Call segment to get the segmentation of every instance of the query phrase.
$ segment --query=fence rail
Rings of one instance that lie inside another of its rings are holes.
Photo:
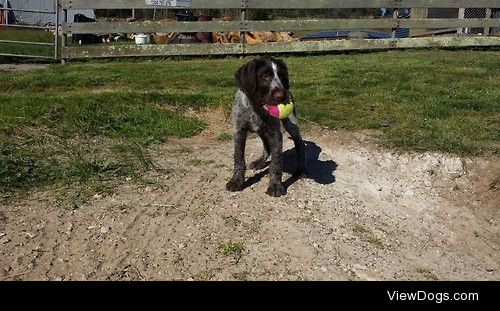
[[[372,28],[444,28],[479,27],[483,28],[488,27],[500,27],[500,19],[327,19],[322,20],[287,20],[265,21],[227,21],[187,22],[153,22],[149,23],[133,22],[109,22],[87,23],[64,23],[62,28],[64,33],[71,34],[78,34],[93,33],[97,34],[116,33],[124,33],[139,32],[143,33],[166,32],[203,32],[226,31],[265,31],[269,30],[276,31],[309,30],[336,29],[335,28],[349,29]]]
[[[24,9],[8,8],[8,11],[17,12],[35,13],[48,14],[55,14],[56,12],[57,11],[49,10],[36,10]]]
[[[0,53],[0,56],[8,57],[23,58],[30,58],[45,59],[52,60],[55,58],[52,56],[32,55],[24,54],[4,53]]]
[[[63,9],[141,9],[154,8],[150,5],[146,5],[144,0],[123,0],[119,1],[111,0],[61,0],[61,5]],[[189,8],[196,9],[207,9],[211,8],[216,9],[237,9],[244,8],[247,1],[241,0],[191,0]],[[170,6],[163,6],[164,7],[172,7]],[[157,8],[162,6],[156,6]]]
[[[425,48],[432,47],[465,47],[482,46],[487,47],[498,46],[499,42],[498,38],[490,37],[466,37],[462,38],[454,37],[437,37],[433,38],[391,39],[378,40],[364,39],[311,41],[282,43],[264,43],[256,45],[232,44],[192,44],[125,46],[90,46],[86,48],[74,47],[66,47],[63,57],[69,59],[105,58],[143,56],[142,57],[172,55],[228,55],[273,53],[302,52],[306,51],[325,52],[335,50],[370,50],[393,49]]]
[[[45,26],[27,25],[26,25],[8,24],[6,25],[2,25],[3,27],[7,28],[16,28],[33,29],[37,29],[46,30],[55,29],[55,27],[53,26]]]
[[[19,41],[12,40],[0,40],[0,43],[20,44],[23,45],[30,45],[47,46],[54,46],[54,43],[38,42]]]
[[[490,8],[499,6],[498,0],[306,0],[220,0],[191,0],[189,8],[196,9],[238,9],[245,8],[268,9],[314,9],[337,8],[375,8],[386,7],[403,8],[407,7],[420,8],[442,8],[449,7],[472,8]],[[61,0],[62,9],[141,9],[152,8],[152,5],[146,5],[144,0],[123,0],[119,1],[111,0]]]
[[[344,50],[443,47],[500,46],[500,37],[490,36],[481,36],[473,37],[465,34],[464,29],[482,29],[482,34],[489,34],[491,29],[500,29],[500,18],[493,18],[492,9],[499,10],[500,0],[307,0],[193,0],[171,1],[181,5],[175,7],[166,5],[162,6],[147,5],[145,0],[58,0],[62,13],[62,25],[61,29],[62,43],[62,59],[105,57],[189,55],[248,54]],[[74,23],[67,20],[67,11],[77,9],[132,9],[187,8],[192,9],[234,9],[240,11],[241,20],[229,21],[207,21],[185,22],[179,21],[157,22],[112,22]],[[187,44],[105,45],[67,45],[69,35],[124,33],[173,33],[182,33],[213,32],[241,32],[243,39],[238,43]],[[331,9],[382,8],[380,7],[400,8],[411,8],[415,13],[408,19],[391,18],[327,19],[291,19],[258,21],[245,19],[245,11],[255,9]],[[272,43],[263,43],[251,45],[245,43],[244,36],[251,31],[318,31],[336,29],[348,30],[363,29],[392,29],[393,39],[364,39],[320,40]],[[440,10],[450,8],[459,12],[455,18],[444,18],[440,16],[429,18],[428,14],[429,10]],[[445,32],[454,32],[458,35],[454,37],[424,37],[438,33],[438,31],[424,33],[422,29],[436,30],[441,28]],[[398,39],[394,38],[394,34],[397,29],[411,29],[412,38]],[[481,10],[486,13],[478,18],[467,18],[464,10]]]

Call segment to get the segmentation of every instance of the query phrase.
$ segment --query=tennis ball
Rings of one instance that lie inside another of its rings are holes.
[[[284,119],[288,118],[293,112],[294,105],[292,101],[288,103],[274,104],[267,104],[264,106],[270,115],[277,118]]]

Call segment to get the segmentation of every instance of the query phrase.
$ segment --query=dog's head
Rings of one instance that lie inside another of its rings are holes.
[[[239,68],[235,75],[235,77],[238,83],[238,87],[258,105],[264,105],[268,103],[280,103],[285,100],[289,86],[289,80],[287,66],[282,60],[271,58],[259,58],[251,61]]]

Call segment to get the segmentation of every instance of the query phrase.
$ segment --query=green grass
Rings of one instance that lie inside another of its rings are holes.
[[[232,275],[234,279],[241,281],[246,281],[250,275],[251,274],[247,271],[241,271],[243,272],[233,273]]]
[[[363,234],[367,232],[367,229],[363,226],[359,224],[354,224],[353,226],[353,230],[354,232],[359,234]]]
[[[500,74],[500,53],[493,51],[414,51],[412,52],[393,52],[325,57],[301,58],[302,66],[297,66],[291,71],[293,76],[297,76],[295,84],[299,113],[307,119],[331,128],[342,128],[350,130],[372,129],[381,131],[383,142],[390,146],[410,150],[437,150],[464,155],[480,154],[499,151]]]
[[[416,271],[419,274],[425,279],[427,280],[436,281],[440,279],[429,269],[427,268],[417,268]]]
[[[206,166],[213,163],[215,162],[212,160],[207,160],[195,159],[191,159],[189,160],[188,160],[187,164],[193,166]]]
[[[7,131],[26,126],[42,126],[53,132],[65,137],[80,134],[102,135],[114,138],[127,138],[135,140],[142,144],[147,144],[168,135],[183,137],[191,136],[204,127],[204,123],[198,119],[184,117],[181,113],[164,109],[155,103],[169,102],[169,97],[163,97],[157,94],[120,92],[100,93],[71,92],[63,94],[59,93],[15,95],[0,95],[0,130]]]
[[[180,147],[173,149],[168,150],[167,152],[172,155],[174,156],[185,155],[190,153],[193,151],[190,147],[184,146],[180,146]]]
[[[206,270],[198,273],[192,277],[195,281],[208,281],[215,277],[215,274],[213,270]]]
[[[226,256],[233,257],[238,261],[241,257],[243,252],[243,248],[242,243],[229,241],[230,242],[221,243],[219,246],[219,250],[222,254]]]
[[[21,41],[54,43],[54,36],[51,31],[27,29],[18,29],[0,28],[0,40]],[[26,54],[52,57],[54,54],[54,48],[49,46],[41,46],[12,43],[0,43],[0,53],[13,54],[19,54],[26,55]],[[2,56],[0,56],[0,62],[2,62]]]
[[[385,246],[382,240],[374,235],[371,231],[367,229],[362,225],[358,224],[354,224],[352,229],[355,234],[359,236],[363,240],[369,243],[373,246],[379,248],[384,248]]]
[[[195,135],[206,126],[205,121],[184,115],[184,109],[221,108],[229,113],[235,91],[234,72],[249,59],[219,59],[107,61],[83,62],[64,65],[51,65],[47,69],[30,72],[1,72],[0,77],[0,189],[22,189],[56,183],[112,180],[119,176],[136,176],[156,166],[148,153],[148,146],[169,136],[186,137]],[[462,155],[499,154],[500,148],[500,51],[459,51],[421,50],[333,55],[288,56],[284,58],[288,65],[299,119],[316,123],[329,128],[352,130],[372,130],[384,145],[397,149],[423,151],[434,150]],[[230,134],[222,133],[217,139],[225,141],[230,139]]]
[[[17,28],[19,29],[11,28],[0,28],[0,39],[5,40],[10,40],[14,41],[18,40],[36,42],[46,42],[50,43],[54,41],[54,36],[52,32],[44,30],[32,29],[27,29]]]
[[[232,141],[233,137],[233,134],[229,132],[222,132],[217,136],[217,140],[222,142],[227,141]]]

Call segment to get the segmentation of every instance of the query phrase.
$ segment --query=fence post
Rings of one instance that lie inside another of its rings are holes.
[[[426,19],[428,16],[428,8],[411,8],[411,19]],[[410,37],[420,36],[424,34],[426,31],[426,29],[417,29],[414,28],[410,29]]]
[[[485,19],[487,20],[491,19],[492,15],[492,11],[491,8],[487,8],[486,11]],[[488,35],[490,35],[490,27],[485,27],[484,30],[483,34],[487,36]]]
[[[8,25],[9,24],[8,17],[8,2],[9,1],[5,0],[3,2],[3,9],[2,13],[4,14],[5,25]]]
[[[66,61],[65,60],[64,55],[67,43],[67,35],[65,34],[63,34],[61,38],[61,64],[65,64]],[[62,23],[64,24],[67,23],[67,9],[63,9]]]
[[[464,19],[465,17],[465,8],[459,8],[458,17],[458,19]],[[457,31],[458,34],[460,34],[464,33],[464,28],[459,28]]]
[[[55,35],[54,42],[54,56],[55,60],[58,60],[59,58],[59,37],[60,33],[59,30],[59,0],[54,0],[55,12],[55,26],[54,37]]]
[[[242,46],[241,54],[245,55],[246,51],[246,38],[245,40],[246,32],[246,16],[247,0],[242,0],[240,14],[240,43]]]
[[[396,38],[396,30],[398,26],[397,27],[398,23],[398,10],[394,10],[393,13],[393,17],[392,17],[394,22],[393,25],[395,25],[393,29],[392,30],[391,36],[392,38]]]

